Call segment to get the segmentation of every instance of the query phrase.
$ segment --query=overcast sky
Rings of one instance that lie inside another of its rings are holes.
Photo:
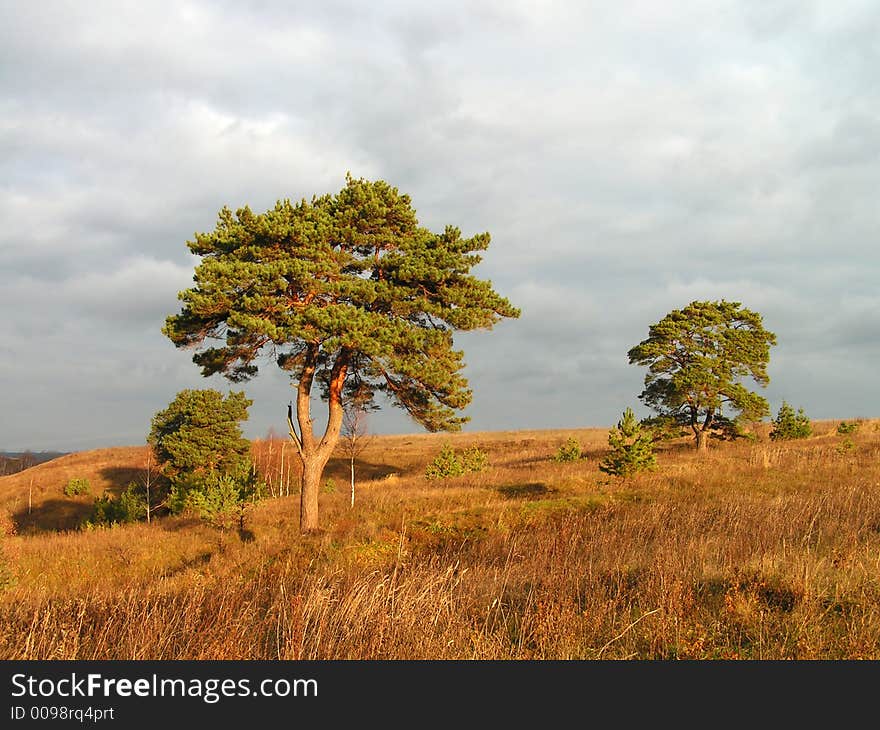
[[[467,236],[489,230],[493,242],[475,272],[522,309],[521,319],[457,337],[474,395],[467,431],[611,426],[627,405],[646,415],[638,402],[645,370],[628,363],[626,354],[664,314],[695,299],[729,299],[760,312],[779,344],[771,350],[769,400],[774,414],[783,398],[818,419],[880,416],[880,260],[877,233],[880,228],[880,8],[876,1],[752,0],[544,2],[161,2],[0,0],[0,383],[0,449],[71,450],[144,443],[151,417],[184,388],[231,388],[220,378],[203,379],[186,350],[178,350],[160,333],[165,317],[178,311],[177,291],[191,286],[195,260],[185,245],[195,232],[212,230],[222,205],[266,210],[279,199],[338,192],[346,174],[387,181],[411,196],[421,223],[434,230],[457,224]],[[269,367],[243,388],[254,401],[244,433],[253,438],[284,429],[284,409],[293,392],[277,368]],[[375,432],[419,432],[400,409],[387,409],[370,420]]]

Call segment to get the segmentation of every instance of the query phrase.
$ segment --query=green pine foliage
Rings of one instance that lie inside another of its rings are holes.
[[[460,459],[465,473],[474,472],[480,472],[485,470],[488,466],[488,454],[477,447],[472,447],[463,451]]]
[[[164,474],[171,478],[183,473],[195,473],[214,470],[224,472],[236,470],[249,459],[250,442],[242,436],[240,422],[248,418],[247,410],[252,403],[242,392],[229,392],[226,396],[214,389],[191,390],[187,389],[179,392],[168,406],[154,416],[148,441],[153,447]]]
[[[170,503],[172,512],[176,514],[192,514],[215,525],[228,528],[236,521],[242,524],[245,509],[266,495],[265,484],[257,478],[252,469],[243,463],[238,469],[222,473],[216,470],[197,474],[190,474],[176,481],[172,488]]]
[[[442,479],[464,475],[464,468],[462,463],[451,444],[446,443],[441,448],[440,453],[427,465],[425,473],[425,478],[430,479]]]
[[[85,522],[83,527],[108,526],[137,522],[145,519],[147,512],[147,503],[145,494],[140,486],[133,482],[116,498],[107,493],[95,499],[91,514]]]
[[[450,444],[446,443],[442,447],[439,453],[426,468],[425,479],[442,479],[460,476],[470,472],[480,472],[488,467],[488,454],[476,447],[466,449],[462,454],[458,454]]]
[[[641,427],[651,434],[654,442],[671,441],[685,436],[689,433],[678,421],[676,417],[666,414],[654,414],[656,415],[643,418],[640,422]]]
[[[717,301],[694,301],[682,309],[673,311],[649,328],[649,337],[628,351],[629,363],[648,367],[644,389],[639,398],[657,413],[692,431],[699,449],[706,448],[710,436],[728,438],[736,436],[739,431],[737,423],[758,421],[770,413],[766,399],[746,387],[744,381],[753,380],[763,388],[770,382],[767,372],[770,345],[776,345],[776,336],[763,327],[761,315],[745,308],[738,302]],[[731,416],[724,415],[725,408]]]
[[[772,429],[770,433],[770,439],[774,441],[801,439],[809,437],[812,433],[812,426],[809,418],[804,412],[803,408],[799,408],[796,413],[792,406],[783,400],[775,419],[772,420]]]
[[[853,434],[857,432],[859,427],[859,423],[855,421],[849,422],[843,421],[837,425],[837,433],[840,435],[848,435]]]
[[[242,436],[240,422],[248,418],[247,408],[253,403],[241,392],[230,392],[226,396],[214,389],[194,390],[181,390],[170,405],[154,416],[148,441],[154,449],[164,477],[168,506],[173,514],[189,509],[210,519],[224,510],[232,494],[237,494],[238,501],[245,502],[261,493],[250,461],[250,442]]]
[[[554,461],[559,462],[573,462],[582,459],[582,451],[580,443],[574,437],[569,437],[564,444],[561,445],[554,456]]]
[[[490,328],[504,317],[518,317],[520,311],[493,290],[491,283],[470,274],[491,242],[488,232],[466,237],[453,225],[435,233],[419,224],[410,198],[385,182],[347,177],[342,191],[293,202],[287,198],[261,214],[246,207],[221,209],[214,231],[196,234],[187,247],[201,259],[194,273],[195,286],[180,293],[182,311],[167,318],[162,332],[178,347],[196,350],[193,360],[205,376],[219,374],[236,383],[257,375],[261,361],[271,361],[290,374],[297,396],[290,410],[290,431],[303,465],[300,529],[317,529],[317,504],[321,474],[338,441],[344,406],[355,390],[367,405],[383,395],[429,431],[458,430],[467,419],[459,414],[471,401],[472,393],[463,374],[464,356],[453,344],[453,332]],[[322,435],[314,433],[310,399],[316,390],[327,403],[327,424]]]
[[[90,481],[86,478],[71,478],[64,487],[63,490],[64,495],[69,497],[89,494],[91,490]]]
[[[650,431],[643,428],[635,416],[631,408],[627,408],[623,413],[622,419],[610,430],[608,439],[610,452],[599,465],[601,471],[608,474],[621,477],[629,477],[639,472],[656,468],[656,457],[653,451],[653,437]]]

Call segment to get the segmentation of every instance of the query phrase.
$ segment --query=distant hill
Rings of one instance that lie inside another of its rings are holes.
[[[0,451],[0,476],[14,474],[36,465],[58,458],[67,454],[69,452],[51,451],[26,451],[22,452],[4,451]]]

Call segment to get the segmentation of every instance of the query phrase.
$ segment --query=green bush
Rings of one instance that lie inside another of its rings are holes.
[[[808,438],[812,433],[811,421],[800,407],[796,414],[794,410],[784,399],[775,419],[772,420],[773,427],[769,437],[772,441]]]
[[[243,462],[230,472],[220,472],[216,470],[184,475],[173,481],[169,500],[172,514],[191,513],[209,522],[228,527],[234,518],[243,519],[243,512],[246,507],[264,497],[266,492],[266,486],[257,479],[249,463]]]
[[[488,467],[488,454],[476,447],[465,450],[461,456],[462,469],[466,472],[480,472],[484,470]]]
[[[63,489],[63,493],[69,497],[89,494],[91,490],[90,481],[86,478],[74,478],[69,480]]]
[[[116,524],[134,523],[145,519],[147,512],[147,504],[146,497],[139,486],[133,482],[115,499],[111,494],[107,493],[95,499],[91,515],[86,520],[84,527],[103,526],[110,526]]]
[[[581,447],[578,441],[570,436],[563,445],[559,447],[554,457],[554,461],[559,462],[572,462],[577,461],[582,458],[582,452]]]
[[[653,452],[653,434],[648,430],[643,430],[642,425],[637,421],[631,408],[627,408],[623,413],[623,417],[609,433],[608,440],[611,451],[601,463],[599,467],[602,472],[621,477],[629,477],[639,472],[656,468],[656,458]]]
[[[859,427],[859,422],[850,422],[842,421],[837,428],[837,433],[841,435],[848,435],[853,434],[857,432]]]
[[[460,456],[449,443],[443,445],[439,453],[426,468],[425,475],[426,479],[440,479],[460,476],[466,473],[483,471],[488,465],[488,454],[476,447],[466,449]]]
[[[443,445],[439,453],[431,463],[426,467],[425,476],[428,479],[439,479],[459,476],[465,473],[462,463],[449,443]]]

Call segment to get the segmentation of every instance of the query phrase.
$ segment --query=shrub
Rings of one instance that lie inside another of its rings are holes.
[[[554,457],[554,461],[559,462],[573,462],[581,459],[583,455],[579,442],[570,436],[563,445],[559,447]]]
[[[858,422],[850,422],[842,421],[837,428],[837,433],[841,435],[847,435],[857,433],[859,426]]]
[[[182,476],[173,482],[170,500],[171,512],[177,514],[189,512],[207,521],[223,526],[228,526],[235,517],[242,521],[244,510],[248,505],[261,499],[266,493],[266,486],[257,479],[248,463],[243,461],[236,469],[228,472],[220,472],[216,470]]]
[[[636,419],[631,408],[627,408],[623,413],[623,417],[609,433],[608,441],[611,451],[601,463],[599,467],[602,472],[621,477],[628,477],[640,471],[655,469],[656,465],[656,458],[653,452],[653,436],[651,432],[643,429],[641,425]]]
[[[488,455],[477,447],[473,447],[464,451],[460,456],[449,443],[443,445],[439,453],[426,468],[425,475],[426,479],[440,479],[460,476],[466,473],[483,471],[488,465]]]
[[[710,430],[710,437],[725,441],[731,441],[743,438],[753,441],[757,439],[754,433],[747,430],[748,427],[755,422],[747,416],[741,415],[735,418],[729,418],[718,413]]]
[[[460,459],[456,454],[452,446],[448,443],[443,445],[439,453],[427,467],[425,473],[425,477],[429,479],[433,479],[454,477],[464,474],[464,469]]]
[[[69,480],[63,489],[63,493],[69,497],[89,494],[91,490],[90,483],[87,478],[74,478]]]
[[[488,467],[488,454],[476,447],[473,447],[464,451],[461,457],[462,468],[466,472],[480,472],[484,470]]]
[[[236,521],[243,522],[244,509],[250,504],[258,500],[262,495],[262,490],[243,488],[239,481],[229,474],[220,474],[211,488],[203,491],[192,489],[187,492],[185,498],[185,509],[194,513],[204,520],[223,527],[229,527]]]
[[[770,434],[770,440],[788,440],[806,438],[813,434],[810,420],[800,407],[796,414],[794,410],[784,399],[775,419],[772,420],[773,428]]]
[[[133,523],[145,519],[147,512],[146,496],[141,492],[141,488],[133,482],[115,499],[111,494],[107,493],[95,499],[91,515],[87,518],[84,527],[101,526],[109,526],[117,524]]]

